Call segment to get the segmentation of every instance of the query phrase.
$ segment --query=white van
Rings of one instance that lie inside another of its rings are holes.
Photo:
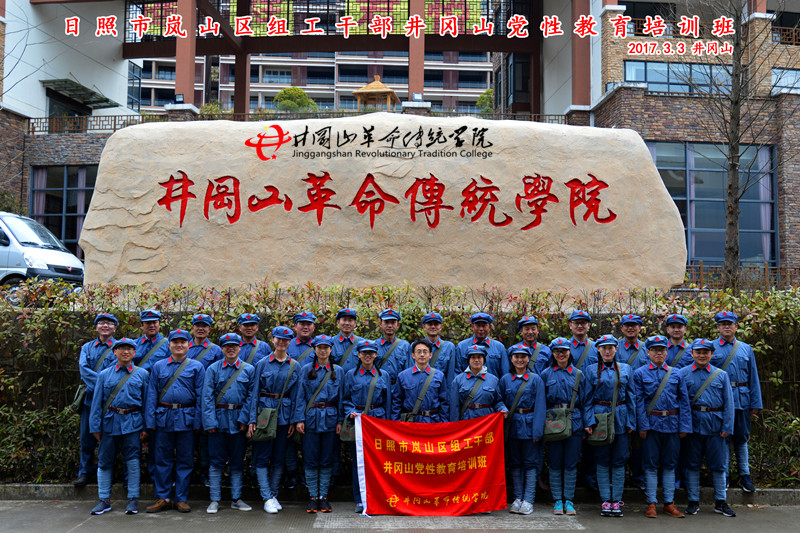
[[[50,279],[62,279],[70,283],[82,285],[84,269],[82,262],[74,255],[44,226],[32,219],[16,214],[0,211],[0,285],[15,285],[29,278]]]

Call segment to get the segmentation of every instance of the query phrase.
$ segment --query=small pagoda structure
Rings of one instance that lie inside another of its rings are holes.
[[[387,112],[393,110],[394,106],[400,103],[400,100],[393,89],[390,88],[380,81],[380,75],[374,75],[374,81],[352,92],[357,101],[359,110],[371,106],[381,109],[385,103]]]

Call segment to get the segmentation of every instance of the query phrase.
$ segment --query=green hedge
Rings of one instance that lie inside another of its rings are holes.
[[[43,481],[69,480],[77,459],[77,417],[63,413],[79,381],[77,362],[80,345],[94,337],[92,321],[97,312],[110,311],[120,319],[117,336],[136,337],[140,335],[138,312],[148,307],[163,311],[162,332],[179,327],[189,329],[191,314],[204,311],[215,317],[212,339],[235,328],[236,317],[245,311],[261,315],[261,333],[278,324],[291,324],[291,316],[299,310],[311,310],[318,316],[317,333],[336,333],[335,314],[342,307],[355,307],[360,313],[359,336],[377,338],[377,312],[390,306],[404,315],[399,336],[408,340],[421,336],[420,317],[429,310],[439,311],[446,321],[442,336],[456,342],[470,334],[468,316],[475,311],[486,311],[496,316],[493,335],[507,346],[519,340],[515,325],[521,316],[535,314],[541,321],[540,339],[546,341],[561,335],[570,337],[567,318],[574,308],[586,309],[594,316],[590,337],[611,333],[619,335],[618,317],[628,311],[644,316],[643,336],[663,333],[663,317],[676,311],[690,318],[688,337],[717,337],[713,314],[722,309],[734,310],[741,316],[738,337],[753,346],[759,366],[766,413],[754,424],[753,455],[757,479],[783,485],[798,483],[800,393],[798,387],[800,298],[797,289],[734,295],[729,292],[688,291],[678,294],[639,290],[620,292],[596,291],[575,295],[543,291],[509,292],[499,288],[468,289],[455,287],[382,286],[359,289],[343,287],[321,287],[310,283],[292,288],[269,283],[237,290],[178,285],[161,290],[142,287],[88,286],[77,292],[67,285],[50,281],[25,283],[15,294],[23,304],[18,307],[0,298],[0,412],[0,481],[34,481],[31,471]]]

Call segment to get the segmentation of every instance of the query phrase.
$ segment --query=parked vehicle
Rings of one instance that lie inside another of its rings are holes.
[[[83,285],[84,268],[82,262],[65,247],[50,231],[37,221],[17,214],[0,212],[0,286],[15,286],[30,278],[49,279],[62,279],[67,282],[78,285]]]

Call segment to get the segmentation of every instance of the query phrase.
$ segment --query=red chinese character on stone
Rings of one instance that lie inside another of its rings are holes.
[[[322,176],[318,176],[312,173],[308,173],[308,178],[301,180],[312,186],[306,192],[309,204],[299,207],[297,211],[304,212],[317,211],[317,216],[318,226],[321,226],[324,208],[332,208],[340,210],[339,206],[327,203],[336,193],[332,189],[325,187],[325,183],[332,180],[328,172],[324,172]]]
[[[79,34],[79,17],[71,17],[65,18],[65,35],[69,35],[78,36]]]
[[[661,36],[665,33],[666,29],[665,20],[659,15],[654,16],[656,17],[646,16],[644,25],[643,26],[642,33],[646,35],[649,34],[655,37]]]
[[[546,208],[547,202],[559,203],[558,198],[550,192],[553,181],[549,176],[541,176],[538,172],[535,176],[526,176],[523,178],[524,190],[524,195],[517,194],[515,201],[516,208],[521,212],[523,211],[522,206],[523,201],[527,204],[530,214],[534,216],[533,221],[520,229],[524,231],[540,225],[542,214],[547,212]]]
[[[619,14],[614,17],[610,18],[609,21],[614,27],[614,37],[627,38],[628,34],[628,23],[633,19],[629,16],[625,16],[621,14]]]
[[[477,24],[473,25],[473,34],[478,35],[484,33],[490,36],[492,36],[494,32],[494,22],[488,22],[488,18],[485,16],[480,16],[480,26]]]
[[[484,213],[488,206],[489,210],[489,221],[492,226],[499,227],[508,226],[514,219],[503,212],[505,219],[499,223],[495,219],[496,209],[494,203],[500,200],[496,194],[500,190],[498,186],[494,186],[492,181],[480,176],[481,181],[486,185],[479,187],[474,177],[471,182],[462,192],[464,199],[461,204],[461,211],[460,215],[463,219],[467,215],[472,215],[471,221],[476,222]]]
[[[150,23],[152,22],[152,18],[144,16],[140,14],[137,17],[129,20],[134,32],[140,40],[147,31],[148,31]]]
[[[165,31],[163,37],[176,36],[184,38],[188,36],[186,30],[182,29],[182,15],[175,15],[169,15],[167,18]]]
[[[97,27],[95,34],[96,37],[105,36],[118,36],[116,25],[117,21],[117,17],[113,15],[109,16],[100,16],[96,18]]]
[[[526,38],[530,35],[527,29],[528,21],[524,15],[515,14],[507,20],[507,27],[510,31],[507,35],[508,38]]]
[[[257,136],[246,140],[245,143],[246,146],[256,148],[257,156],[264,161],[271,159],[276,159],[276,153],[279,148],[290,141],[291,137],[288,132],[284,132],[281,126],[277,125],[265,126],[265,129],[274,128],[277,135],[271,136],[264,132],[257,134]],[[265,155],[263,149],[275,147],[271,155]]]
[[[287,19],[283,18],[279,18],[273,15],[272,15],[267,23],[267,36],[282,36],[289,35],[288,27],[287,23]]]
[[[593,16],[580,15],[580,18],[574,24],[574,28],[573,33],[584,39],[587,36],[599,36],[598,32],[595,30],[596,22]]]
[[[405,193],[404,198],[410,198],[410,217],[412,222],[416,222],[416,213],[424,213],[429,227],[434,229],[439,225],[440,209],[453,210],[453,207],[443,203],[443,194],[445,190],[445,185],[440,182],[432,173],[428,179],[417,178],[414,183]],[[417,194],[421,195],[421,201],[418,201]]]
[[[679,34],[682,36],[691,36],[698,40],[699,37],[700,23],[698,14],[691,17],[681,16],[679,23],[678,21]]]
[[[719,37],[730,35],[734,35],[736,33],[732,23],[734,22],[733,18],[722,16],[713,20],[712,29],[712,35]]]
[[[195,184],[184,172],[179,170],[180,179],[176,178],[172,174],[167,181],[158,184],[167,189],[165,195],[157,201],[158,205],[164,206],[167,210],[171,212],[171,207],[174,202],[180,202],[179,223],[180,228],[184,220],[187,204],[189,199],[196,198],[196,195],[190,192],[189,188]]]
[[[548,16],[544,16],[542,21],[540,24],[540,29],[543,33],[543,37],[546,38],[559,35],[564,35],[562,28],[562,24],[559,19],[559,17],[554,15],[553,17]]]
[[[209,16],[205,16],[205,24],[201,23],[199,26],[198,31],[200,35],[212,34],[218,37],[220,30],[220,22],[214,22],[213,18]]]
[[[443,36],[449,33],[453,37],[457,37],[459,33],[458,24],[458,17],[454,15],[445,16],[440,16],[439,35]]]
[[[234,210],[226,214],[229,224],[233,224],[238,221],[241,213],[241,204],[239,196],[239,180],[232,176],[224,176],[213,180],[208,180],[208,185],[205,196],[204,205],[204,217],[209,220],[209,205],[217,210],[222,209]],[[231,181],[232,189],[226,182]]]
[[[386,39],[387,35],[391,33],[393,29],[392,24],[392,17],[388,16],[374,15],[374,16],[368,26],[371,33],[380,35],[382,39]]]
[[[311,17],[304,20],[308,28],[304,29],[299,32],[300,34],[307,35],[324,34],[324,30],[321,28],[317,28],[315,25],[321,21],[321,17]]]
[[[260,199],[255,195],[250,196],[248,200],[248,207],[251,212],[256,212],[270,206],[283,204],[284,208],[287,212],[291,210],[293,204],[288,195],[284,195],[284,199],[281,199],[279,191],[276,187],[269,185],[264,187],[269,194],[268,198]]]
[[[335,24],[336,29],[341,29],[343,32],[343,36],[345,39],[349,38],[350,28],[359,26],[358,25],[353,16],[343,16],[339,19],[340,21]]]
[[[369,172],[356,194],[353,201],[350,205],[356,207],[359,214],[364,214],[369,208],[370,224],[371,229],[373,229],[375,216],[380,214],[384,211],[386,202],[392,203],[398,205],[399,201],[397,198],[387,193],[380,188],[375,181],[374,175]]]
[[[244,16],[238,17],[238,15],[235,19],[235,35],[254,35],[254,32],[251,26],[253,16]]]
[[[588,220],[592,215],[597,223],[609,223],[616,219],[616,214],[612,211],[608,209],[608,215],[603,218],[599,218],[599,210],[601,201],[599,198],[600,191],[609,187],[606,183],[597,179],[593,174],[587,174],[591,179],[588,183],[584,184],[577,178],[570,181],[565,184],[570,190],[570,214],[573,225],[577,226],[575,219],[575,209],[582,205],[586,207],[586,212],[583,217],[584,222]]]
[[[405,36],[410,37],[419,38],[423,32],[426,27],[426,25],[422,17],[416,14],[410,16],[407,22],[403,27],[405,31]]]

